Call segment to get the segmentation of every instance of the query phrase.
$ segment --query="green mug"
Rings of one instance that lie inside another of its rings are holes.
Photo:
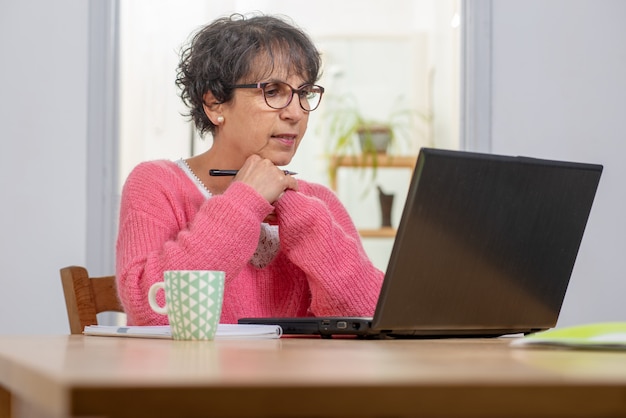
[[[155,312],[168,316],[173,340],[214,340],[221,313],[223,298],[225,273],[221,271],[195,270],[173,270],[164,272],[164,281],[155,283],[151,287],[148,294],[148,299],[150,306]],[[157,292],[161,289],[165,291],[165,305],[160,306],[156,299]]]

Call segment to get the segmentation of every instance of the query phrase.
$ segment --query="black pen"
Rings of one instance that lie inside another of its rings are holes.
[[[214,169],[210,169],[209,172],[210,176],[235,176],[238,172],[238,170],[228,170]],[[295,175],[298,173],[287,170],[283,170],[286,176],[287,175]]]

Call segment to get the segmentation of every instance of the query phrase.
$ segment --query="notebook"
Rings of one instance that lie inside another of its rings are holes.
[[[312,317],[300,318],[241,318],[238,323],[272,324],[281,325],[284,334],[313,334],[329,337],[335,335],[354,335],[364,337],[481,337],[542,331],[556,325],[602,172],[601,165],[457,151],[422,148],[419,154],[373,318]]]

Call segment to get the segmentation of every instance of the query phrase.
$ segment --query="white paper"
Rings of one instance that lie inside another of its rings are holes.
[[[171,331],[169,326],[117,326],[91,325],[84,328],[84,335],[99,336],[133,337],[138,338],[149,338],[172,339]],[[216,333],[215,339],[276,339],[281,337],[282,333],[282,327],[275,325],[235,324],[219,324]]]

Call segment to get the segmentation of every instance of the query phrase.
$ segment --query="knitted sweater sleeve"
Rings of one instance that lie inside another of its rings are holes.
[[[120,210],[120,220],[116,253],[116,274],[120,299],[127,314],[128,323],[135,325],[167,324],[167,317],[151,311],[147,299],[148,290],[153,283],[163,280],[163,271],[180,269],[195,270],[225,270],[227,280],[237,277],[248,262],[256,249],[260,234],[260,225],[265,216],[272,212],[273,207],[251,188],[243,183],[233,183],[224,194],[206,200],[173,162],[165,161],[154,161],[138,165],[129,176],[123,188]],[[163,304],[163,294],[159,291],[160,303]]]
[[[349,215],[334,193],[325,187],[299,181],[299,191],[286,191],[280,199],[275,203],[279,226],[281,247],[291,261],[305,272],[308,279],[312,297],[310,311],[315,316],[343,315],[348,316],[373,316],[384,274],[373,265],[365,252],[357,231]]]

